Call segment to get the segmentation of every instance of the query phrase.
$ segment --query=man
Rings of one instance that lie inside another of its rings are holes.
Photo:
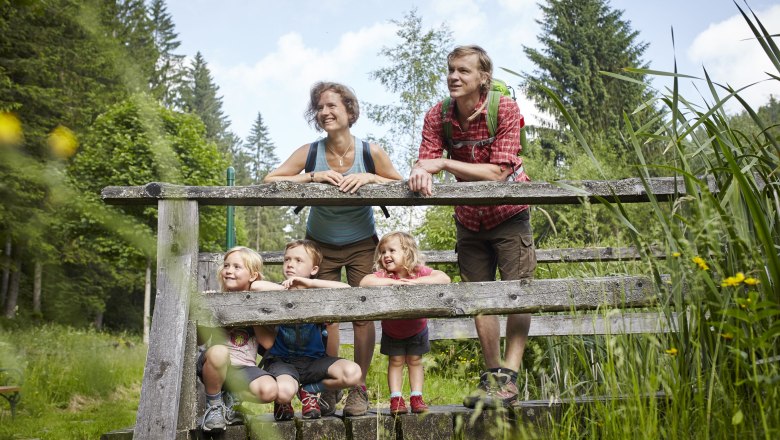
[[[442,109],[443,102],[436,105],[426,114],[418,160],[412,169],[409,180],[409,189],[427,196],[432,194],[432,175],[444,170],[454,175],[458,181],[528,181],[519,156],[522,117],[514,100],[504,96],[500,97],[497,128],[491,138],[487,120],[487,98],[492,82],[492,61],[480,46],[459,46],[449,54],[447,83],[450,94],[449,109]],[[503,205],[499,206],[455,206],[458,261],[462,279],[466,282],[494,281],[497,268],[502,280],[531,279],[536,265],[536,260],[528,206]],[[481,376],[478,389],[464,399],[464,406],[474,408],[480,400],[485,407],[512,406],[517,400],[517,373],[521,363],[530,324],[530,315],[509,315],[507,322],[505,354],[501,361],[499,322],[497,316],[476,316],[475,323],[487,370]],[[444,127],[449,124],[451,129],[447,130],[451,137],[446,136]],[[442,157],[446,148],[449,158]]]

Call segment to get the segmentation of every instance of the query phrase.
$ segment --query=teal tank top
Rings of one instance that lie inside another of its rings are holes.
[[[372,237],[376,233],[373,211],[371,206],[341,206],[337,207],[323,206],[311,206],[307,222],[307,235],[317,241],[338,246],[346,245]],[[352,167],[343,174],[346,175],[366,172],[362,151],[362,140],[354,137],[355,155]],[[314,171],[326,171],[331,169],[326,160],[326,154],[325,139],[320,139],[318,145]]]

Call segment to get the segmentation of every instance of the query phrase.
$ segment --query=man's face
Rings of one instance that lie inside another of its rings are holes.
[[[287,279],[298,276],[299,277],[310,278],[317,274],[319,267],[314,265],[311,257],[306,250],[304,246],[296,246],[286,250],[284,256],[283,268],[285,277]]]
[[[473,94],[479,95],[481,91],[480,87],[486,76],[487,75],[479,70],[478,56],[475,54],[469,54],[451,60],[448,67],[449,72],[447,78],[447,82],[450,95],[453,99],[464,97]]]

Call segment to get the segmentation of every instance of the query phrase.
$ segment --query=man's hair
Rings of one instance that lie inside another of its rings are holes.
[[[314,266],[320,266],[322,261],[323,257],[322,253],[319,247],[314,241],[305,239],[298,239],[290,242],[286,244],[285,251],[296,247],[303,246],[308,255],[312,258]]]
[[[493,64],[491,59],[484,49],[477,45],[466,45],[464,46],[458,46],[448,54],[447,58],[448,68],[453,59],[459,58],[470,55],[477,55],[478,59],[478,64],[480,71],[487,74],[487,81],[481,84],[482,93],[490,90],[492,82]]]
[[[414,239],[411,235],[405,232],[395,231],[384,235],[377,245],[374,256],[374,270],[381,271],[385,270],[382,264],[382,257],[380,248],[393,238],[397,238],[399,241],[403,258],[401,265],[409,274],[416,274],[417,270],[424,264],[424,260]]]
[[[353,90],[347,86],[339,83],[331,82],[317,82],[312,87],[310,93],[310,102],[305,114],[306,119],[309,124],[318,131],[323,131],[317,119],[317,112],[321,95],[326,91],[332,91],[340,95],[349,116],[349,127],[351,127],[358,119],[360,113],[358,100]]]
[[[223,264],[220,265],[217,273],[217,277],[221,290],[224,291],[225,287],[223,278],[221,274],[224,267],[224,261],[233,253],[238,252],[246,269],[252,274],[257,273],[258,275],[258,280],[263,280],[263,261],[261,256],[254,250],[244,246],[235,246],[227,251],[223,256]]]

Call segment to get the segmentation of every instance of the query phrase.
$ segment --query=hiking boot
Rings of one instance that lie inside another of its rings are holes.
[[[464,406],[468,408],[475,408],[481,402],[482,406],[487,409],[495,409],[501,407],[511,407],[517,399],[518,390],[516,385],[509,374],[502,372],[484,372],[480,378],[480,383],[477,390],[470,395],[464,398]]]
[[[336,411],[336,406],[343,396],[342,390],[324,390],[320,395],[319,403],[322,417],[334,415]]]
[[[367,391],[360,386],[356,386],[349,391],[343,411],[344,416],[359,416],[364,415],[367,413],[369,405]]]
[[[288,421],[294,419],[294,410],[291,403],[281,404],[274,402],[274,419],[277,421]]]
[[[201,430],[204,432],[223,431],[226,429],[227,423],[225,417],[225,413],[226,409],[223,403],[219,402],[220,403],[209,405],[207,406],[201,423]]]
[[[421,395],[416,395],[410,397],[411,412],[416,414],[425,413],[429,411],[429,407],[425,403]]]
[[[319,394],[310,393],[301,388],[298,393],[298,396],[302,403],[302,417],[305,419],[319,419],[321,416],[321,411],[319,403]]]
[[[405,404],[403,397],[399,396],[397,397],[391,397],[390,404],[390,415],[408,414],[408,410]]]
[[[239,424],[243,423],[243,415],[238,409],[241,403],[237,396],[230,392],[224,392],[223,395],[225,407],[225,419],[228,425],[232,425]]]

